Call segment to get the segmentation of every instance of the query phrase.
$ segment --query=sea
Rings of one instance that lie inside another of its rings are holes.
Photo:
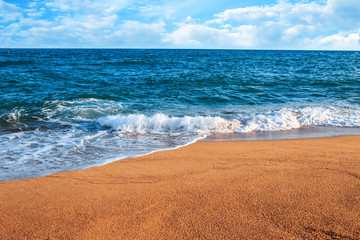
[[[93,167],[121,159],[143,155],[156,151],[180,147],[206,138],[213,141],[234,140],[260,140],[311,137],[328,137],[338,135],[360,135],[360,51],[288,51],[266,50],[202,50],[180,49],[0,49],[0,181],[38,177],[53,173]]]

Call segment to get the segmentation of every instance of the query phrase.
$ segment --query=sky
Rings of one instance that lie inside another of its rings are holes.
[[[14,0],[0,0],[0,48],[185,48],[208,49],[287,49],[310,50],[360,50],[360,0],[244,0],[161,0],[155,1],[145,0]]]

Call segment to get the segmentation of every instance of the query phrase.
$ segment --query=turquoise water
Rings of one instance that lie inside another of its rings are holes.
[[[284,135],[292,129],[315,128],[336,129],[346,135],[350,129],[358,130],[360,126],[360,54],[355,52],[301,51],[186,50],[164,50],[40,49],[0,49],[0,181],[41,176],[52,173],[95,166],[121,158],[137,156],[162,149],[168,149],[183,145],[212,134],[224,134],[235,133],[244,135],[255,132],[265,134],[278,132]]]

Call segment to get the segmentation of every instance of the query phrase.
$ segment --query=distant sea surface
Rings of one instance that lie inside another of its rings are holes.
[[[0,181],[37,177],[52,173],[96,166],[122,158],[137,156],[160,150],[182,146],[209,135],[234,134],[240,136],[249,133],[289,132],[293,129],[325,128],[347,133],[360,130],[360,54],[356,52],[304,51],[197,50],[162,50],[40,49],[0,49]]]

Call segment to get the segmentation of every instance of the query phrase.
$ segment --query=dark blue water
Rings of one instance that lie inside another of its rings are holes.
[[[274,132],[309,127],[360,128],[360,54],[356,52],[300,51],[181,50],[120,50],[0,49],[0,181],[39,176],[50,173],[94,166],[117,159],[145,154],[149,152],[183,145],[212,133]]]

